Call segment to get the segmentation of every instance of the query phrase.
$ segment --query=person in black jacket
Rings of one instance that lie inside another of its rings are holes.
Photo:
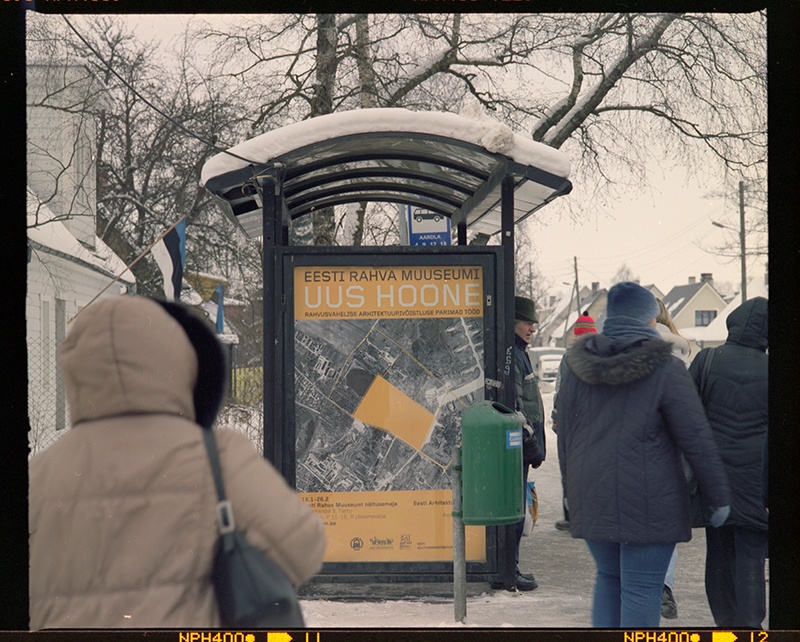
[[[589,333],[597,333],[596,321],[588,314],[588,309],[579,316],[574,325],[573,332],[576,337]],[[553,432],[557,434],[557,406],[558,392],[563,371],[566,366],[565,360],[562,359],[556,378],[554,400],[553,408],[551,412],[552,427]],[[555,529],[563,531],[569,531],[569,513],[565,499],[562,492],[562,498],[563,520],[560,520],[555,523]]]
[[[661,339],[655,327],[658,306],[654,295],[634,282],[618,283],[608,291],[606,318],[601,333],[579,337],[565,354],[566,364],[557,399],[558,432],[557,443],[573,537],[585,539],[597,566],[592,615],[594,628],[656,628],[660,623],[664,577],[676,542],[691,540],[689,495],[680,453],[694,466],[700,490],[714,508],[711,524],[720,526],[729,512],[730,495],[724,469],[699,397],[684,364],[672,354],[671,345]]]
[[[527,353],[527,348],[537,328],[538,318],[533,300],[527,297],[515,296],[515,342],[514,346],[515,390],[515,410],[524,417],[523,434],[523,457],[522,480],[524,497],[530,468],[539,468],[546,455],[546,444],[544,430],[544,409],[538,382]],[[516,524],[515,540],[516,554],[515,588],[520,591],[531,591],[539,587],[534,575],[520,570],[520,545],[524,530],[524,519]],[[504,583],[494,582],[491,588],[502,588]]]
[[[761,628],[766,614],[765,560],[768,547],[768,516],[763,495],[766,438],[768,427],[768,299],[756,296],[738,307],[727,317],[728,337],[722,346],[701,351],[692,363],[689,370],[701,394],[709,422],[724,463],[732,494],[730,518],[721,529],[707,529],[706,592],[715,623],[725,628]]]

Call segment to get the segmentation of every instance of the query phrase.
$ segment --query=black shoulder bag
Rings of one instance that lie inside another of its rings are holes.
[[[303,614],[294,588],[280,569],[260,551],[248,543],[242,533],[236,530],[231,502],[225,496],[215,438],[212,429],[203,429],[204,437],[210,461],[218,497],[217,512],[217,522],[220,534],[219,549],[215,558],[212,578],[222,623],[227,628],[292,629],[305,628]]]
[[[697,480],[691,467],[688,461],[683,454],[681,455],[686,479],[689,490],[690,504],[690,515],[692,528],[702,528],[708,526],[707,511],[702,498]],[[707,353],[701,374],[699,394],[705,406],[705,393],[706,383],[712,360],[715,353],[715,348],[711,348]]]

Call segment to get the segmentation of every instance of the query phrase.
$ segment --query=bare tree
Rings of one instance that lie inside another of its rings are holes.
[[[542,309],[547,296],[548,289],[553,285],[549,280],[542,276],[536,266],[536,253],[531,240],[529,228],[522,226],[515,231],[514,239],[515,243],[515,275],[516,293],[530,298],[536,302],[538,309]]]
[[[638,282],[640,278],[632,271],[630,267],[623,263],[620,267],[615,273],[611,280],[611,283],[614,284],[627,281],[631,281]]]
[[[673,160],[702,175],[709,166],[724,167],[729,172],[754,178],[765,175],[766,165],[766,22],[765,14],[626,14],[576,15],[572,26],[564,30],[551,46],[560,56],[571,58],[571,71],[563,76],[566,91],[556,97],[532,126],[532,138],[558,148],[565,147],[575,161],[575,171],[585,185],[593,184],[597,190],[613,187],[612,172],[640,185],[646,183],[646,166],[648,159]]]
[[[412,14],[277,16],[244,28],[206,30],[206,36],[218,42],[237,43],[241,56],[225,56],[216,69],[241,85],[257,102],[252,127],[258,129],[331,111],[374,106],[401,106],[413,109],[457,110],[464,96],[473,95],[488,112],[517,129],[528,128],[534,140],[565,150],[573,160],[573,177],[596,196],[597,210],[613,201],[619,185],[647,185],[647,160],[678,162],[699,174],[714,166],[755,179],[765,174],[766,140],[766,31],[764,14],[619,14],[536,14]],[[330,240],[332,213],[315,222],[315,226],[330,218],[319,238]]]
[[[532,42],[522,36],[522,23],[531,19],[494,16],[480,21],[449,15],[396,14],[376,15],[359,14],[338,16],[319,14],[314,16],[278,16],[263,20],[260,24],[228,29],[208,28],[201,34],[216,43],[216,48],[227,53],[217,61],[215,72],[234,81],[259,102],[253,117],[253,128],[262,128],[344,109],[401,106],[417,109],[457,110],[463,97],[472,92],[484,106],[494,107],[502,102],[474,84],[476,73],[468,69],[480,69],[484,80],[491,83],[491,76],[497,69],[519,63],[532,49]],[[328,210],[314,215],[314,236],[318,244],[332,242],[331,230],[335,228],[333,212]],[[368,204],[362,204],[350,243],[359,244],[363,238],[362,224]],[[239,56],[227,54],[235,43]]]
[[[90,34],[105,63],[77,43],[97,76],[103,78],[114,98],[101,123],[99,232],[125,260],[135,255],[171,223],[187,212],[196,232],[192,252],[202,253],[204,265],[229,266],[225,223],[218,225],[219,210],[195,185],[200,166],[210,155],[261,130],[343,109],[393,106],[456,111],[464,97],[472,95],[487,112],[518,130],[527,130],[535,140],[563,149],[573,160],[572,178],[587,192],[594,192],[598,211],[613,201],[619,185],[646,184],[646,161],[679,162],[699,173],[724,166],[730,174],[764,185],[766,137],[765,110],[765,18],[763,13],[743,14],[357,14],[267,15],[245,25],[205,27],[196,32],[221,55],[202,70],[190,66],[191,55],[182,56],[183,66],[176,70],[159,67],[155,54],[110,19],[99,21]],[[313,215],[313,243],[396,242],[394,209],[363,204],[358,210],[330,210]],[[144,261],[137,274],[145,292],[158,290],[153,264]],[[157,96],[169,119],[151,110],[140,96]],[[365,219],[373,226],[384,216],[388,221],[367,238]],[[186,127],[199,132],[205,143],[186,135]],[[124,77],[124,82],[110,72],[109,65]],[[344,216],[355,217],[355,224],[345,224]]]
[[[139,293],[160,294],[162,286],[161,276],[153,260],[137,261],[157,238],[185,216],[191,229],[187,246],[187,270],[230,273],[241,248],[231,242],[234,226],[222,216],[206,191],[197,186],[201,166],[209,156],[220,150],[214,144],[237,126],[236,106],[191,65],[192,53],[185,50],[177,67],[163,67],[158,64],[158,54],[150,46],[141,43],[117,20],[103,17],[84,33],[77,32],[74,42],[92,73],[101,80],[111,96],[108,107],[100,116],[98,128],[98,203],[97,234],[130,266],[136,277]]]

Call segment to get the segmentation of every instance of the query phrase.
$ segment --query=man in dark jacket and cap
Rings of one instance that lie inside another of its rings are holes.
[[[535,332],[538,321],[534,301],[526,297],[516,296],[514,313],[515,321],[514,331],[515,335],[514,355],[515,371],[515,410],[523,415],[525,422],[523,429],[523,469],[522,480],[524,497],[530,467],[539,468],[545,457],[544,411],[538,381],[527,353],[527,348]],[[522,572],[519,567],[519,553],[521,540],[524,530],[524,519],[517,524],[516,533],[516,560],[515,587],[522,592],[537,589],[538,584],[533,574]],[[493,583],[493,588],[501,588],[503,583]]]
[[[716,626],[728,628],[761,628],[766,614],[765,560],[768,547],[768,515],[762,495],[763,485],[764,450],[768,427],[768,301],[762,297],[755,297],[738,306],[727,318],[728,337],[724,344],[716,348],[701,350],[688,369],[700,392],[709,422],[725,466],[732,497],[730,517],[722,528],[707,529],[706,592]]]
[[[601,333],[579,336],[565,354],[566,364],[557,399],[559,461],[569,509],[571,536],[585,539],[597,568],[592,614],[594,628],[656,628],[660,625],[663,581],[676,542],[691,540],[689,494],[681,460],[681,452],[696,470],[700,490],[713,509],[711,524],[719,527],[728,516],[730,497],[724,469],[697,391],[683,363],[672,354],[671,344],[661,339],[655,325],[659,308],[654,295],[634,282],[621,282],[608,291],[606,317]]]

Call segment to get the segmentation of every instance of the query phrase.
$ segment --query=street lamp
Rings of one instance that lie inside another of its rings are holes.
[[[739,204],[740,224],[739,229],[741,272],[741,288],[742,304],[747,300],[746,291],[746,285],[747,281],[746,272],[746,258],[745,235],[744,198],[744,181],[739,181]],[[712,221],[712,225],[721,228],[736,231],[732,228],[716,221]]]

